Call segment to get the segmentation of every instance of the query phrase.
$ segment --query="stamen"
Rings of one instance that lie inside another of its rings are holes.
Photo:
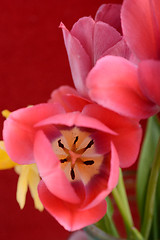
[[[78,137],[77,135],[74,141],[74,143],[75,145],[78,140]]]
[[[58,146],[63,149],[64,147],[65,146],[61,143],[61,139],[59,140],[58,141]]]
[[[93,165],[94,163],[94,161],[92,160],[89,160],[82,162],[86,165]]]
[[[85,148],[85,150],[86,150],[91,147],[94,143],[93,139],[92,139]]]
[[[62,163],[67,162],[67,159],[60,159],[61,164]]]
[[[75,178],[75,173],[73,168],[72,168],[70,173],[71,175],[72,180],[76,179]]]

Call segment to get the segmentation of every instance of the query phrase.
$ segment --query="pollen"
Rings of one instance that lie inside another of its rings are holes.
[[[88,131],[85,131],[79,128],[75,127],[72,128],[68,130],[60,130],[61,136],[52,143],[53,149],[55,153],[60,160],[61,169],[63,170],[68,180],[72,182],[75,181],[83,181],[84,184],[86,184],[91,180],[93,176],[99,173],[101,165],[103,161],[104,156],[96,153],[95,141],[92,137],[92,133]]]

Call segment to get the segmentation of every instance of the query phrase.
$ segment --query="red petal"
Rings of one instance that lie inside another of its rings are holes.
[[[121,32],[121,24],[120,15],[121,5],[119,4],[104,4],[102,5],[101,5],[97,12],[95,17],[95,21],[102,21],[109,24],[110,25],[115,28],[120,32]]]
[[[70,183],[67,179],[64,172],[61,169],[59,160],[53,151],[51,143],[48,140],[42,131],[38,131],[35,138],[34,147],[34,153],[37,165],[41,176],[47,187],[51,193],[60,198],[63,200],[74,203],[78,203],[80,200]]]
[[[74,89],[70,87],[66,86],[63,86],[53,91],[52,93],[50,102],[54,102],[53,103],[57,102],[61,104],[61,106],[63,106],[66,112],[77,111],[82,111],[83,107],[90,102],[88,100],[84,98],[79,96],[78,92]]]
[[[81,112],[72,112],[70,113],[62,114],[58,114],[54,116],[40,122],[36,125],[34,126],[36,127],[40,127],[46,125],[55,124],[67,126],[75,126],[89,128],[99,130],[107,133],[114,134],[116,133],[101,122],[95,118],[86,116],[85,115],[80,113]]]
[[[8,153],[12,160],[20,164],[29,164],[34,162],[33,151],[33,139],[34,135],[33,124],[37,123],[39,121],[55,114],[56,113],[64,112],[64,110],[59,105],[51,104],[40,104],[35,106],[21,109],[17,110],[10,114],[9,118],[5,121],[4,125],[3,136],[5,142],[5,146]]]
[[[160,106],[160,61],[148,60],[144,61],[142,61],[139,66],[139,80],[141,88],[145,96],[155,103]]]
[[[84,18],[80,18],[73,26],[71,30],[71,34],[76,38],[77,38],[85,50],[85,51],[90,58],[90,60],[92,60],[91,57],[93,53],[93,37],[95,21],[90,17],[82,17]]]
[[[108,137],[108,141],[112,141],[119,155],[120,167],[128,167],[132,165],[136,160],[139,152],[140,144],[141,140],[142,132],[141,128],[137,121],[133,121],[135,120],[120,115],[114,112],[99,106],[95,104],[91,105],[87,105],[84,109],[85,114],[91,117],[96,116],[97,119],[101,121],[108,127],[117,133],[117,135],[111,135],[111,136],[104,134],[106,135],[104,139],[101,140],[107,142]],[[103,142],[102,145],[103,147]]]
[[[149,1],[151,0],[124,0],[124,2],[122,6],[122,27],[125,39],[134,53],[141,59],[152,58],[158,59],[160,56],[160,13],[159,15],[160,9],[160,4],[159,0],[155,0]]]
[[[85,80],[87,75],[91,68],[91,62],[90,57],[78,39],[71,34],[65,27],[62,23],[60,26],[61,26],[63,32],[64,40],[68,56],[71,70],[73,79],[75,86],[80,93],[84,96],[87,96],[87,91],[85,85]]]
[[[42,202],[45,208],[49,211],[52,216],[56,218],[56,219],[66,230],[70,231],[74,231],[82,228],[86,226],[94,223],[98,221],[103,217],[106,212],[106,201],[104,200],[96,206],[87,210],[81,209],[79,208],[74,205],[68,203],[58,198],[50,193],[43,182],[44,181],[41,181],[38,187],[39,195]]]
[[[115,147],[113,143],[111,141],[111,156],[110,160],[103,170],[103,174],[101,171],[101,175],[97,175],[93,180],[91,180],[87,187],[87,193],[88,195],[84,204],[85,209],[88,209],[95,206],[102,201],[102,199],[106,198],[117,184],[118,183],[119,173],[119,157]]]
[[[119,42],[122,38],[119,32],[108,24],[107,24],[103,22],[96,22],[95,25],[94,30],[93,47],[92,45],[93,51],[92,49],[93,53],[92,55],[94,56],[93,63],[95,64],[97,60],[103,56],[104,56],[105,52]]]
[[[139,119],[148,117],[152,115],[157,111],[154,104],[147,100],[142,93],[139,86],[137,72],[137,68],[130,62],[125,59],[120,57],[110,56],[106,56],[97,61],[97,63],[93,69],[89,72],[87,79],[87,84],[89,95],[91,99],[104,107],[108,108],[121,114],[130,117]]]

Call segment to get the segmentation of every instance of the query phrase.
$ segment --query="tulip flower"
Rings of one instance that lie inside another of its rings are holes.
[[[12,160],[20,164],[29,164],[36,163],[41,179],[38,188],[39,196],[44,206],[52,216],[69,231],[74,231],[96,222],[103,217],[106,212],[106,203],[105,198],[112,190],[116,185],[118,181],[119,167],[127,167],[134,163],[138,154],[141,138],[141,128],[137,121],[122,116],[116,113],[102,107],[82,97],[72,88],[63,86],[59,89],[54,91],[49,103],[41,104],[30,107],[20,109],[11,113],[4,125],[3,135],[7,151]]]
[[[147,118],[159,112],[160,108],[160,79],[159,81],[160,72],[160,20],[159,16],[160,6],[159,2],[155,0],[124,0],[122,8],[122,27],[125,39],[132,52],[134,53],[139,60],[139,64],[135,64],[121,57],[107,56],[101,58],[87,76],[86,83],[88,90],[89,96],[91,99],[104,107],[108,108],[126,116],[136,118],[138,119]]]
[[[81,18],[75,23],[69,32],[62,22],[60,26],[62,28],[64,40],[69,60],[72,75],[75,86],[79,93],[84,97],[88,97],[88,91],[86,87],[86,78],[91,69],[93,68],[97,61],[99,59],[107,55],[121,56],[125,58],[133,60],[133,56],[130,51],[121,35],[116,29],[120,29],[120,13],[121,5],[107,4],[103,4],[98,10],[94,19],[90,17],[85,17]]]
[[[135,0],[131,1],[129,0],[125,0],[123,5],[122,12],[122,25],[125,38],[130,48],[136,55],[141,61],[138,67],[138,81],[142,92],[151,102],[155,103],[160,106],[160,13],[159,15],[160,9],[160,2],[157,0]]]

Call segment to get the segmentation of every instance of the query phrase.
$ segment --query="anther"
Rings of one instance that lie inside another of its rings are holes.
[[[94,143],[93,139],[92,139],[85,148],[86,151],[89,147],[90,149],[91,147]]]
[[[60,159],[61,164],[62,163],[67,162],[67,159]]]
[[[89,160],[82,162],[86,165],[93,165],[94,163],[94,161],[92,160]]]
[[[78,137],[77,135],[74,141],[74,143],[75,145],[78,140]]]
[[[60,148],[64,148],[64,146],[61,142],[61,138],[59,141],[58,139],[58,145]]]
[[[75,173],[73,168],[71,168],[71,172],[70,172],[72,180],[76,179],[75,178]]]

